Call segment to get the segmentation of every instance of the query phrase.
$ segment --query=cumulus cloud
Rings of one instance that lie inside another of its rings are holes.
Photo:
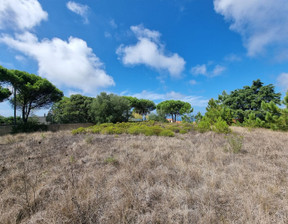
[[[84,19],[84,23],[88,23],[89,22],[88,17],[88,10],[90,8],[86,5],[85,5],[71,1],[69,1],[66,5],[69,10],[79,15]]]
[[[288,48],[288,4],[287,0],[279,0],[275,1],[267,0],[214,0],[214,8],[216,12],[224,16],[225,20],[231,22],[230,29],[241,34],[244,44],[248,51],[248,56],[255,56],[264,52],[269,47],[273,47]]]
[[[10,47],[23,53],[24,54],[33,58],[38,62],[38,71],[39,75],[44,77],[53,82],[64,86],[77,88],[87,93],[94,93],[99,88],[111,86],[115,85],[113,78],[106,73],[103,67],[103,64],[100,60],[87,45],[85,41],[81,39],[70,37],[68,41],[64,41],[58,38],[54,38],[51,40],[46,39],[39,41],[37,37],[29,32],[25,32],[24,34],[16,35],[15,38],[8,35],[4,35],[0,36],[0,42],[4,43]]]
[[[161,100],[161,101],[166,100],[179,100],[190,103],[192,106],[197,107],[206,107],[209,100],[201,96],[189,96],[176,92],[172,91],[167,93],[161,94],[144,90],[140,93],[138,93],[131,96],[136,97],[142,99],[149,99],[154,101]]]
[[[288,91],[288,73],[283,73],[279,75],[277,79],[277,85],[283,88],[284,91]]]
[[[196,66],[191,68],[191,73],[194,75],[203,75],[209,77],[213,77],[221,75],[226,69],[226,67],[219,65],[215,65],[213,69],[211,70],[207,69],[212,66],[211,65],[211,64],[205,64],[201,65],[196,65]]]
[[[0,29],[11,29],[22,30],[29,30],[33,28],[35,26],[40,24],[42,20],[47,20],[48,16],[47,12],[43,11],[43,10],[40,4],[37,0],[1,0],[0,9]]]
[[[185,60],[176,53],[167,54],[163,45],[160,41],[161,34],[157,31],[153,31],[145,28],[141,25],[136,26],[131,26],[131,30],[139,41],[134,45],[126,46],[122,45],[118,48],[116,52],[122,61],[124,65],[138,65],[142,64],[148,66],[157,70],[167,70],[172,77],[180,77],[181,74],[185,67]]]

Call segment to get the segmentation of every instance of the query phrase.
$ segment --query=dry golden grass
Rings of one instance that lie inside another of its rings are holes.
[[[226,135],[209,132],[202,134],[196,132],[177,136],[173,138],[120,135],[72,135],[68,132],[19,135],[0,137],[0,223],[161,223],[288,223],[288,133],[257,129],[251,131],[241,128],[233,128],[233,134]]]

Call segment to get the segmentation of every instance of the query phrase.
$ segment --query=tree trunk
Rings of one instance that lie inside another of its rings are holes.
[[[14,125],[16,125],[17,124],[16,119],[16,88],[14,85]]]

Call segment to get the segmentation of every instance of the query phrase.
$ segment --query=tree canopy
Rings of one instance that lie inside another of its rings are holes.
[[[91,118],[94,123],[110,123],[123,122],[127,122],[131,113],[131,106],[129,100],[124,97],[115,95],[113,94],[108,94],[104,92],[97,96],[97,97],[93,99],[89,112],[89,114]]]
[[[92,97],[83,96],[79,94],[75,94],[77,95],[71,95],[69,99],[69,97],[65,97],[61,100],[58,102],[54,103],[48,114],[47,119],[47,121],[49,121],[52,123],[81,123],[92,122],[91,118],[89,114],[89,110],[93,99]]]
[[[167,100],[162,102],[157,105],[157,113],[164,113],[169,116],[170,114],[173,122],[176,122],[177,118],[177,116],[192,113],[193,111],[193,109],[189,103],[178,100]]]
[[[144,99],[138,99],[135,97],[124,97],[129,100],[130,104],[130,106],[134,108],[134,112],[138,113],[139,114],[143,116],[141,117],[144,117],[152,111],[156,109],[156,106],[154,102],[150,100]]]
[[[22,113],[22,119],[25,124],[28,120],[29,114],[33,110],[44,108],[48,108],[55,102],[60,101],[63,96],[63,92],[58,89],[51,83],[46,79],[40,77],[36,75],[27,73],[22,71],[13,70],[13,76],[17,77],[17,84],[16,91],[17,89],[16,98],[16,106]],[[14,105],[15,101],[12,99],[10,104]]]
[[[218,103],[225,106],[234,111],[240,121],[243,121],[245,117],[248,117],[249,113],[253,111],[259,117],[265,117],[261,112],[261,103],[263,102],[267,103],[272,102],[279,105],[281,101],[280,98],[282,93],[275,93],[274,86],[271,84],[264,86],[262,82],[259,79],[255,81],[254,80],[251,86],[245,86],[241,89],[237,89],[228,94],[224,91],[218,98]]]

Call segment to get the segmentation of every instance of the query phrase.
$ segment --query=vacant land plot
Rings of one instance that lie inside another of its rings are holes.
[[[227,135],[210,132],[204,133],[191,132],[183,135],[177,134],[173,137],[118,135],[83,134],[73,135],[69,132],[26,134],[0,137],[0,223],[193,223],[288,223],[288,134],[259,129],[250,131],[242,128],[233,128],[233,133]]]

